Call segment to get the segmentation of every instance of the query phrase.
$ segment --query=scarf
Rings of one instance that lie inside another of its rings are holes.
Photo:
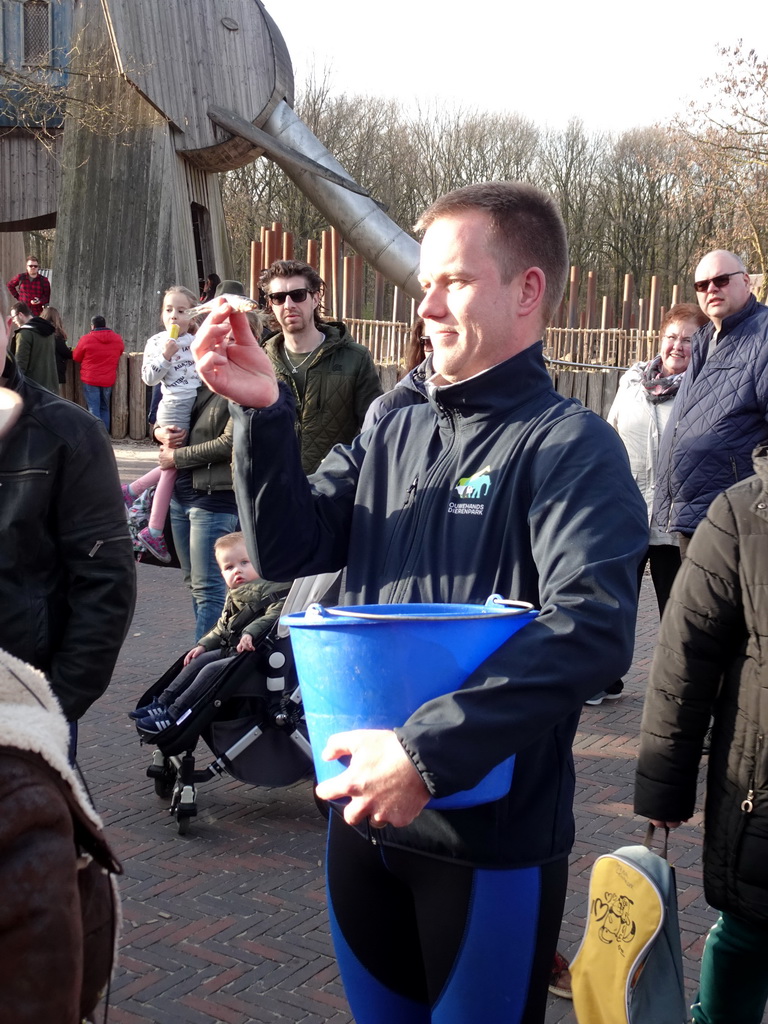
[[[683,377],[683,373],[665,376],[661,374],[662,367],[661,356],[658,355],[648,363],[642,374],[642,384],[650,402],[659,402],[675,396],[680,386]]]

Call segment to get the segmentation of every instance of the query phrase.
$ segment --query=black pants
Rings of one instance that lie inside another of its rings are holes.
[[[373,844],[344,822],[335,811],[330,815],[328,849],[328,899],[334,945],[345,991],[357,1024],[540,1024],[545,1020],[548,983],[561,922],[568,875],[567,857],[543,866],[514,869],[483,869],[445,861],[420,853]]]
[[[681,563],[682,549],[674,545],[662,544],[658,545],[650,545],[643,559],[638,568],[638,594],[639,594],[646,564],[650,563],[650,570],[658,604],[660,618],[668,599],[673,582]]]

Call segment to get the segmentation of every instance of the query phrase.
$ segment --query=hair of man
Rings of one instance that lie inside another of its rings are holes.
[[[93,329],[102,329],[106,328],[106,321],[104,317],[100,315],[97,315],[91,318],[91,325]]]
[[[18,301],[11,306],[10,315],[14,316],[19,313],[25,316],[31,316],[31,311],[28,305],[22,301]]]
[[[703,253],[697,261],[697,266],[710,256],[721,255],[727,256],[735,262],[736,266],[736,271],[747,274],[748,272],[745,263],[737,254],[725,249],[715,249]]]
[[[314,319],[315,327],[319,328],[323,322],[321,314],[324,310],[322,301],[325,293],[325,283],[316,270],[310,265],[302,261],[294,260],[277,260],[261,272],[259,279],[259,286],[268,297],[270,281],[276,278],[289,278],[299,276],[303,277],[307,288],[311,293],[319,295],[319,302],[314,311]],[[273,315],[271,321],[276,322]]]
[[[691,303],[677,303],[668,310],[662,320],[660,326],[660,335],[663,336],[669,326],[673,323],[685,321],[694,321],[697,325],[697,329],[709,323],[709,319],[703,312],[697,304]]]
[[[456,216],[467,211],[480,210],[488,216],[491,230],[490,245],[494,251],[503,284],[508,284],[517,275],[532,266],[540,267],[545,277],[545,293],[541,308],[543,327],[549,323],[563,297],[569,270],[568,242],[564,221],[556,203],[549,195],[526,183],[510,181],[493,181],[465,186],[443,195],[427,208],[415,225],[415,230],[424,232],[437,219]]]
[[[28,255],[26,259],[27,264],[28,263],[33,262],[37,263],[39,268],[39,266],[40,262],[38,257],[35,255]]]

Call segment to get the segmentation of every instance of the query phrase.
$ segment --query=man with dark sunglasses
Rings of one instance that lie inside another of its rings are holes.
[[[330,449],[337,443],[349,443],[361,429],[365,414],[372,400],[383,393],[370,351],[353,340],[344,323],[337,321],[324,321],[319,314],[325,286],[317,271],[308,264],[291,259],[275,262],[260,275],[260,286],[266,295],[271,314],[280,331],[267,340],[265,346],[279,380],[284,381],[291,390],[296,406],[296,427],[300,442],[302,463],[306,473],[314,472]]]
[[[34,256],[28,256],[26,266],[26,273],[20,273],[7,282],[7,287],[15,299],[26,304],[33,315],[39,315],[46,305],[50,304],[50,284],[48,278],[39,273],[39,259]]]
[[[699,305],[711,321],[694,334],[690,364],[677,395],[675,411],[663,436],[660,449],[654,517],[660,528],[680,535],[681,552],[684,556],[690,539],[714,498],[731,485],[753,474],[751,456],[755,447],[768,441],[768,309],[756,301],[744,263],[735,253],[717,249],[705,255],[696,268],[693,282]]]

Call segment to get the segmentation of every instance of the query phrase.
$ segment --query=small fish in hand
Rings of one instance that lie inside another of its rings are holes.
[[[226,300],[233,312],[244,313],[260,310],[257,302],[250,298],[242,295],[230,294],[224,293],[202,304],[196,306],[188,311],[188,316],[195,316],[209,313],[220,305],[218,300],[222,299]]]

